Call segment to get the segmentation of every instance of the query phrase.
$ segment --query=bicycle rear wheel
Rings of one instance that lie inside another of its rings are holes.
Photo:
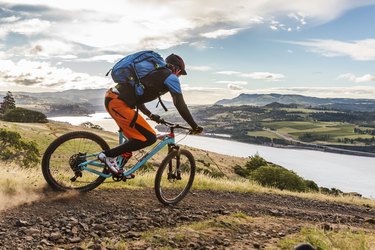
[[[179,152],[175,151],[171,152],[165,157],[158,169],[155,179],[155,192],[158,199],[162,204],[167,205],[174,205],[181,201],[185,197],[189,191],[193,183],[195,175],[195,169],[196,169],[194,157],[189,151],[181,149]]]
[[[43,175],[48,184],[55,190],[60,191],[64,191],[74,189],[80,191],[88,191],[93,189],[100,185],[105,179],[105,178],[91,172],[81,170],[78,165],[83,162],[90,160],[88,156],[90,154],[97,153],[109,149],[108,145],[102,138],[95,134],[83,131],[76,131],[63,135],[52,142],[45,152],[42,159],[42,169]],[[105,168],[97,167],[91,166],[89,167],[101,172],[107,171],[103,169]],[[94,159],[95,155],[91,158]]]

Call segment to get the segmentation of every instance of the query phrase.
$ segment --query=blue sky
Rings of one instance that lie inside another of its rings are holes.
[[[201,104],[212,103],[220,99],[234,97],[241,93],[274,93],[297,94],[324,97],[375,98],[375,30],[372,26],[375,21],[375,1],[323,0],[308,1],[302,0],[275,0],[271,1],[255,0],[240,0],[236,1],[222,0],[191,1],[151,0],[126,1],[122,0],[102,1],[96,0],[88,1],[14,0],[0,1],[0,91],[59,91],[68,89],[107,88],[114,85],[110,78],[104,76],[110,67],[124,55],[143,49],[155,50],[165,57],[171,53],[179,54],[186,60],[188,75],[181,78],[184,94],[188,103]]]

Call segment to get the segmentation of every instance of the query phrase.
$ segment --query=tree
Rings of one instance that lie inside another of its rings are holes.
[[[15,101],[13,96],[11,92],[9,90],[6,95],[3,99],[3,103],[2,101],[0,108],[0,113],[3,114],[4,114],[9,110],[16,108]]]
[[[17,108],[12,109],[7,111],[3,116],[3,120],[11,122],[36,123],[47,123],[48,121],[46,117],[43,113],[36,111],[26,109],[17,107]]]
[[[26,167],[30,167],[36,165],[39,161],[40,154],[35,142],[26,142],[22,139],[20,134],[16,132],[10,131],[4,129],[0,129],[0,160],[9,161],[15,161],[22,166]]]

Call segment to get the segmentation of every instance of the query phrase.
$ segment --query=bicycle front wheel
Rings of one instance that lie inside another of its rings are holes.
[[[76,131],[63,135],[52,142],[45,152],[42,159],[42,169],[43,175],[48,184],[55,190],[60,191],[64,191],[74,189],[80,191],[88,191],[93,189],[100,185],[105,179],[97,174],[87,171],[82,170],[79,165],[80,164],[90,159],[89,155],[110,149],[108,145],[102,138],[95,134],[83,131]],[[91,166],[89,167],[101,172],[105,172],[104,168],[100,167]],[[96,156],[91,156],[91,159],[95,159]]]
[[[155,189],[156,195],[158,199],[162,204],[167,205],[174,205],[181,201],[185,197],[189,191],[193,183],[195,175],[195,169],[196,169],[194,157],[189,151],[181,149],[182,150],[172,152],[167,155],[162,162],[157,171],[155,182]]]

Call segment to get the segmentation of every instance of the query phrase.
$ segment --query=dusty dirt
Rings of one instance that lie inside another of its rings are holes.
[[[307,225],[316,226],[329,230],[340,227],[347,227],[369,231],[375,233],[375,226],[372,218],[375,218],[375,210],[369,207],[311,200],[290,196],[271,194],[238,193],[209,191],[193,191],[178,206],[166,207],[158,202],[152,189],[137,190],[121,189],[100,189],[85,194],[71,193],[57,194],[51,191],[46,191],[42,199],[0,212],[0,249],[112,249],[116,242],[126,242],[127,249],[159,249],[163,247],[170,249],[261,249],[274,244],[279,240],[287,235],[298,232],[301,228]],[[214,230],[198,233],[191,229],[183,238],[176,234],[177,228],[196,222],[203,222],[208,220],[221,225]],[[254,219],[250,223],[238,224],[234,225],[222,219],[227,215],[234,215],[239,213],[249,216]],[[157,230],[163,228],[168,230],[168,238],[164,239]],[[144,236],[147,231],[153,240],[145,240]],[[107,242],[113,242],[112,247]]]

